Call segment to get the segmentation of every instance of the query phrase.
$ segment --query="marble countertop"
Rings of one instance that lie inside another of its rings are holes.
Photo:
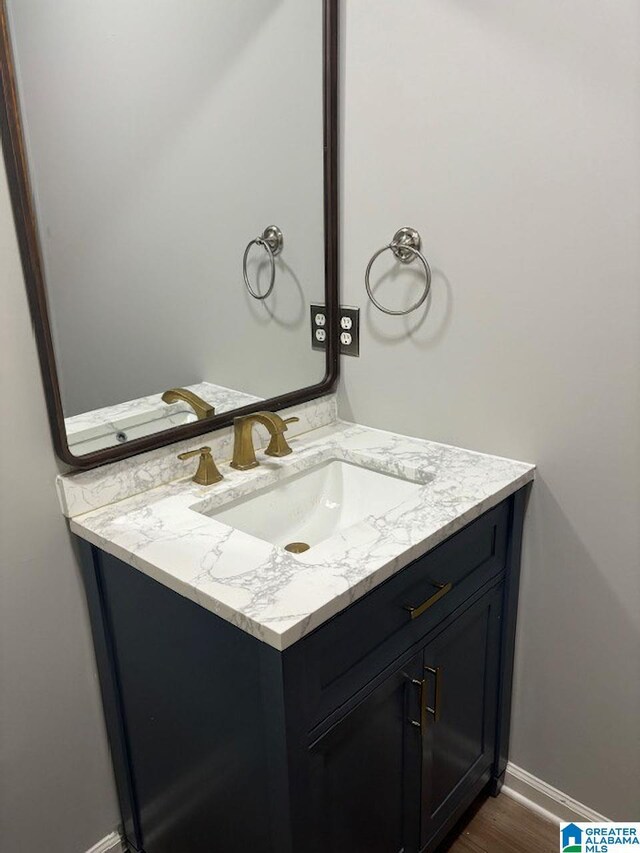
[[[226,479],[212,487],[199,487],[188,478],[172,481],[92,511],[72,517],[70,523],[74,533],[277,649],[283,650],[533,479],[535,466],[339,421],[290,438],[293,454],[278,461],[261,457],[261,466],[249,472],[236,472],[225,463],[218,466]],[[385,514],[360,521],[346,549],[337,536],[297,556],[201,514],[304,470],[334,458],[422,483],[414,495]]]

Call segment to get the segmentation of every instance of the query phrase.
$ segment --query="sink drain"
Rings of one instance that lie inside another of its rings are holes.
[[[310,549],[310,545],[306,543],[302,542],[293,542],[286,545],[284,549],[289,552],[297,554],[302,553]]]

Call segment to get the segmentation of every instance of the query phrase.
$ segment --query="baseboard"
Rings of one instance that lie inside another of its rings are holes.
[[[114,832],[104,838],[88,850],[86,853],[119,853],[123,850],[121,837],[118,832]]]
[[[516,800],[547,819],[556,822],[609,822],[609,819],[600,814],[517,766],[509,762],[506,772],[504,786],[501,791],[506,795]]]

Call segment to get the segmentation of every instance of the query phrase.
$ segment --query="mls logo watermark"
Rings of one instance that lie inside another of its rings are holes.
[[[560,853],[614,853],[619,850],[630,849],[636,849],[640,852],[640,823],[579,823],[561,823],[560,828]]]
[[[582,853],[582,839],[583,831],[577,824],[571,823],[561,828],[561,850],[565,853]]]

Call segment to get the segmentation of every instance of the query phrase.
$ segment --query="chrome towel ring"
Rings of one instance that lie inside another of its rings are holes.
[[[430,291],[432,275],[429,263],[421,252],[421,237],[418,231],[409,227],[404,227],[396,232],[392,241],[374,254],[367,267],[365,275],[365,285],[368,296],[372,303],[381,311],[389,315],[406,315],[420,307],[426,300]],[[377,301],[372,292],[370,281],[371,270],[377,258],[387,250],[391,250],[396,258],[402,263],[410,265],[416,258],[421,262],[424,269],[426,281],[424,291],[416,302],[405,310],[393,310],[385,307]]]
[[[270,295],[274,287],[276,274],[275,259],[282,251],[284,242],[282,231],[276,225],[269,225],[264,231],[262,235],[250,241],[245,250],[243,258],[243,275],[245,284],[248,291],[253,298],[259,300],[264,300]],[[254,291],[249,280],[247,269],[247,262],[250,249],[254,245],[258,245],[264,247],[268,255],[270,263],[271,271],[269,287],[265,293],[261,295]]]

